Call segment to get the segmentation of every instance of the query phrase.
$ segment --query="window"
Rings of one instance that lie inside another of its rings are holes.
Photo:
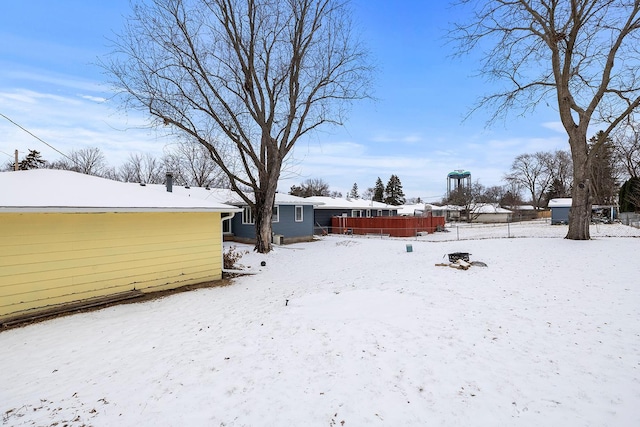
[[[369,209],[367,209],[366,212],[366,217],[369,218],[373,215],[371,215],[371,210]]]
[[[362,217],[362,211],[360,210],[352,210],[351,215],[351,217],[355,217],[357,218]]]
[[[383,211],[380,209],[378,209],[377,212],[377,216],[381,217],[382,215],[383,217]]]
[[[244,224],[255,224],[252,211],[251,207],[247,206],[243,207],[242,222]]]
[[[231,220],[229,219],[222,221],[222,228],[223,234],[230,234],[231,232]]]
[[[276,223],[279,222],[279,207],[280,206],[276,205],[273,207],[272,214],[272,223]]]
[[[298,222],[302,222],[303,220],[303,206],[295,206],[295,221]]]

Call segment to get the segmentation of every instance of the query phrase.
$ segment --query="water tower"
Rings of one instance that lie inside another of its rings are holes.
[[[447,174],[447,197],[449,197],[451,192],[457,190],[464,188],[471,189],[471,174],[469,171],[461,170],[456,170]]]

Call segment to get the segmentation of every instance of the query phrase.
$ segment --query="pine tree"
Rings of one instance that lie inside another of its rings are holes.
[[[46,164],[46,160],[42,159],[41,155],[37,150],[33,150],[29,149],[29,153],[24,159],[19,162],[18,167],[21,170],[25,170],[43,168]]]
[[[619,198],[620,212],[635,212],[640,210],[640,177],[632,177],[623,184],[620,190],[619,194]]]
[[[591,159],[590,170],[593,201],[594,204],[613,204],[615,201],[617,190],[613,152],[614,150],[612,140],[608,137],[601,146],[596,145],[600,135],[592,137],[589,141],[590,159]]]
[[[375,184],[373,191],[373,196],[372,200],[378,202],[383,202],[384,200],[384,196],[385,188],[383,183],[379,176],[378,177]]]
[[[402,189],[402,185],[398,176],[392,174],[385,189],[385,203],[396,206],[403,204],[405,200],[404,193]]]
[[[352,188],[348,196],[350,198],[355,199],[359,198],[358,187],[357,183],[354,183]]]

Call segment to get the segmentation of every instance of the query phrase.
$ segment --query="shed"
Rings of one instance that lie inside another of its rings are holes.
[[[557,198],[549,200],[548,206],[551,211],[551,225],[562,224],[568,224],[569,220],[569,215],[572,202],[572,198]]]
[[[63,307],[71,303],[123,296],[133,292],[147,292],[218,280],[222,278],[222,217],[233,215],[239,209],[224,204],[152,190],[139,184],[124,183],[68,171],[40,169],[0,173],[0,230],[4,243],[0,248],[0,323],[10,317],[30,315],[45,310]]]

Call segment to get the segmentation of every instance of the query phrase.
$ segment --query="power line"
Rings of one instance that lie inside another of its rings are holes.
[[[4,154],[13,159],[15,157],[3,151],[0,151],[0,153]]]
[[[0,116],[4,117],[7,120],[19,128],[47,146],[68,159],[75,163],[76,162],[64,153],[54,147],[50,144],[45,141],[31,132],[2,113],[0,113]]]

